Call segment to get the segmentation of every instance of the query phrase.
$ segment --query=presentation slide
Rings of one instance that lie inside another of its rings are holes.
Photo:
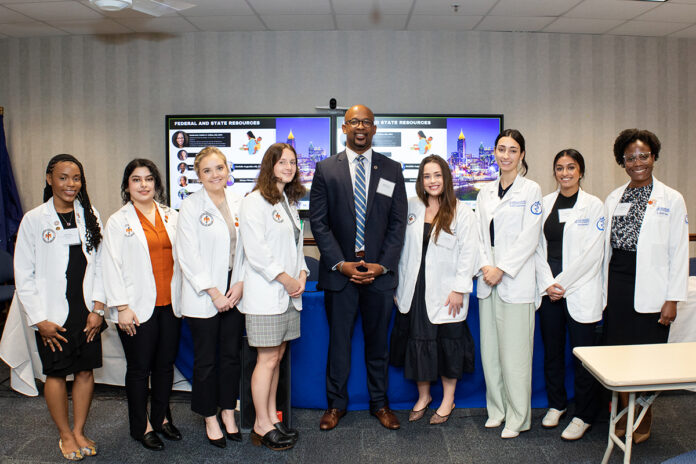
[[[170,203],[173,208],[178,210],[184,198],[202,187],[194,170],[194,158],[203,147],[212,146],[219,148],[226,157],[230,168],[228,187],[243,196],[253,189],[264,153],[271,144],[282,141],[293,146],[298,154],[298,167],[303,184],[310,190],[316,163],[331,155],[331,116],[303,116],[299,115],[265,116],[214,115],[210,116],[166,116],[167,136],[167,172]],[[309,209],[308,194],[299,204],[299,210]]]
[[[379,115],[374,116],[377,131],[373,139],[373,149],[401,163],[406,183],[408,197],[415,195],[415,183],[420,162],[426,156],[436,154],[447,160],[452,173],[455,192],[458,198],[467,202],[471,207],[475,206],[476,195],[483,184],[498,179],[498,168],[495,162],[493,146],[496,137],[502,129],[503,119],[502,115]],[[337,120],[337,152],[345,150],[345,135],[342,130],[343,119]]]

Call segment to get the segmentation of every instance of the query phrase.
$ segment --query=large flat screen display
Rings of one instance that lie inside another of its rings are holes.
[[[452,173],[455,192],[458,198],[466,202],[469,206],[474,207],[477,194],[484,183],[494,181],[498,178],[498,169],[494,157],[494,142],[503,127],[503,115],[450,115],[379,114],[375,116],[376,133],[372,145],[374,150],[402,163],[408,197],[416,195],[415,184],[420,162],[426,156],[436,154],[447,160]],[[345,136],[342,131],[343,118],[339,117],[336,124],[337,130],[337,152],[345,150]]]
[[[231,169],[227,186],[243,196],[253,189],[264,153],[271,144],[284,141],[294,147],[298,155],[298,166],[302,182],[309,190],[317,162],[331,155],[332,139],[332,118],[328,116],[298,115],[168,115],[166,119],[167,175],[170,205],[178,210],[184,198],[202,187],[194,170],[194,159],[201,149],[208,146],[215,146],[225,154]],[[309,206],[309,193],[299,204],[299,210],[307,210]]]

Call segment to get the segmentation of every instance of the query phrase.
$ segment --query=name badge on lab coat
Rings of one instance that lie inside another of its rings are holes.
[[[559,223],[566,223],[568,220],[572,210],[571,208],[567,208],[563,209],[558,209],[558,219]]]
[[[619,203],[614,211],[614,216],[626,216],[628,213],[632,205],[632,203],[628,202],[626,203]]]
[[[64,229],[60,234],[61,242],[68,245],[77,245],[81,243],[79,231],[76,227],[71,229]]]

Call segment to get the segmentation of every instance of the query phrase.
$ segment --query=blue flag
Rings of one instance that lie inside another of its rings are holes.
[[[4,126],[4,117],[0,112],[0,224],[0,249],[5,250],[13,254],[17,231],[23,215],[22,209],[18,192],[14,178],[9,156],[7,149]]]

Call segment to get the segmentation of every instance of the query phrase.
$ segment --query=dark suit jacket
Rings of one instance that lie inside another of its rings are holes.
[[[331,271],[332,267],[341,261],[354,261],[356,225],[353,190],[347,154],[343,152],[317,163],[310,194],[310,217],[311,229],[321,254],[318,281],[318,288],[336,291],[343,289],[349,279],[338,271]],[[394,289],[399,281],[396,274],[405,235],[407,211],[407,201],[401,164],[373,151],[368,192],[365,231],[365,261],[380,264],[388,268],[389,272],[376,278],[372,285],[379,290]],[[376,192],[380,179],[384,179],[395,184],[391,197]]]

